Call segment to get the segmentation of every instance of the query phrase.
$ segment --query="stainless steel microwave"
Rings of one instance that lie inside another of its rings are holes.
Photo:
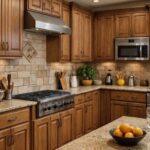
[[[149,54],[150,38],[148,37],[137,37],[135,38],[116,38],[115,41],[115,59],[118,60],[149,60]]]

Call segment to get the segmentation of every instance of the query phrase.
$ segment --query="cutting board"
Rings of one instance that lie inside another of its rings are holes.
[[[61,86],[63,90],[68,90],[68,87],[67,82],[65,77],[65,73],[63,72],[59,72],[58,75],[59,81],[60,79]]]

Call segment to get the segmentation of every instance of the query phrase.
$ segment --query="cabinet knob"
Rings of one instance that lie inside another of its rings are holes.
[[[11,146],[11,136],[7,136],[7,145],[10,146]]]
[[[5,50],[8,50],[9,45],[8,42],[5,42]]]
[[[5,50],[5,45],[3,41],[1,44],[2,51],[3,50]]]

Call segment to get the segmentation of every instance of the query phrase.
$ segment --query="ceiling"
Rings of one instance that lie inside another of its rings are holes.
[[[128,4],[131,8],[131,6],[133,7],[137,5],[138,6],[144,6],[142,5],[146,4],[150,2],[150,0],[99,0],[99,2],[95,3],[93,3],[93,0],[66,0],[69,2],[74,2],[86,7],[90,8],[94,10],[95,8],[95,10],[103,8],[101,9],[103,10],[104,8],[107,9],[107,6],[109,10],[112,6],[112,8],[115,6],[121,6],[121,9],[124,5],[126,8]]]

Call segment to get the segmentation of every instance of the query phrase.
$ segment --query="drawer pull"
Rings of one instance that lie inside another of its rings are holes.
[[[8,119],[8,122],[13,122],[17,120],[17,117],[12,118]]]
[[[11,136],[8,136],[7,139],[7,145],[10,146],[11,146]]]

